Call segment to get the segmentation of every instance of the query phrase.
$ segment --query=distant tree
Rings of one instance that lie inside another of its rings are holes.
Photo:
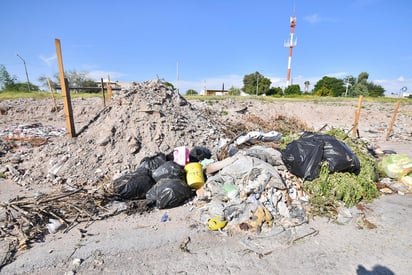
[[[17,80],[16,76],[10,76],[5,66],[1,64],[0,65],[0,89],[10,90],[10,86],[14,84]]]
[[[333,92],[333,96],[337,97],[338,96],[342,96],[344,95],[346,90],[342,79],[338,79],[334,77],[331,77],[325,76],[315,84],[313,91],[314,94],[317,94],[317,91],[323,87],[327,88]]]
[[[49,90],[48,84],[48,80],[50,80],[50,84],[51,86],[54,90],[58,88],[57,87],[61,86],[59,80],[55,80],[51,79],[48,77],[44,76],[40,76],[38,79],[38,82],[40,82],[42,87],[47,90]],[[57,81],[59,82],[56,82]]]
[[[268,93],[270,89],[271,81],[269,78],[264,77],[260,79],[259,78],[258,87],[258,95],[266,94]]]
[[[309,90],[310,82],[309,81],[305,81],[304,84],[304,91],[306,94]]]
[[[198,95],[198,92],[197,91],[193,89],[190,89],[186,91],[186,95]]]
[[[368,84],[367,82],[368,93],[369,91],[369,96],[374,97],[380,97],[385,95],[385,90],[382,86],[372,83],[374,82],[369,82]]]
[[[232,86],[229,90],[229,92],[228,90],[229,95],[234,96],[239,96],[241,93],[241,89],[237,88],[235,88]]]
[[[289,85],[289,86],[285,88],[284,93],[284,95],[299,95],[301,94],[301,90],[299,85],[297,84],[292,84],[294,85]]]
[[[333,96],[333,91],[331,89],[324,86],[318,89],[314,92],[314,95],[319,96]]]
[[[17,82],[17,77],[15,76],[10,76],[5,66],[0,64],[0,90],[9,91],[29,92],[28,91],[30,86],[30,91],[39,90],[39,87],[30,83],[26,82],[22,83],[21,82]]]
[[[29,92],[28,86],[29,84],[26,82],[22,83],[19,82],[15,83],[8,85],[6,89],[4,90],[9,91],[25,92]],[[30,91],[39,91],[39,87],[31,83],[30,82]]]
[[[366,72],[361,72],[358,76],[358,77],[353,85],[352,89],[350,89],[350,93],[348,93],[352,96],[361,96],[359,95],[376,97],[380,96],[384,96],[385,90],[382,86],[375,84],[371,82],[368,82],[369,74]]]
[[[367,83],[362,83],[362,82],[360,83],[356,83],[352,90],[351,91],[350,95],[353,96],[358,96],[362,95],[365,96],[369,96],[368,87]]]
[[[71,70],[69,71],[65,71],[64,74],[65,78],[68,80],[70,88],[73,88],[74,91],[79,91],[75,89],[78,87],[87,87],[94,88],[98,87],[98,83],[92,79],[88,77],[87,76],[88,72],[78,72],[75,70]],[[53,89],[57,89],[60,85],[60,77],[59,73],[55,73],[51,79],[50,80],[51,85]],[[48,90],[48,85],[47,81],[49,78],[45,76],[42,76],[38,78],[38,80],[41,84],[41,86],[47,88]],[[99,92],[99,90],[97,89],[92,89],[88,90],[81,90],[84,92]]]
[[[362,72],[358,75],[357,82],[358,83],[364,83],[366,84],[368,82],[369,74],[366,72]]]
[[[261,74],[259,72],[255,72],[244,76],[243,81],[244,86],[243,86],[242,90],[246,93],[252,95],[256,95],[256,93],[259,95],[268,93],[271,83],[270,79],[265,77]]]
[[[283,91],[282,88],[278,87],[271,87],[267,93],[267,95],[274,96],[281,96],[283,95]]]

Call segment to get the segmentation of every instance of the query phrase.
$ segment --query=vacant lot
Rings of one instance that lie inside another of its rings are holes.
[[[412,257],[411,234],[412,197],[408,195],[391,194],[384,195],[370,204],[364,203],[361,208],[351,208],[344,224],[338,224],[323,218],[316,217],[307,224],[285,229],[278,228],[259,234],[229,235],[225,231],[217,232],[208,231],[206,225],[199,223],[194,216],[194,206],[190,204],[171,209],[128,215],[124,213],[93,223],[82,223],[66,233],[47,234],[42,242],[32,244],[30,249],[17,251],[14,261],[1,269],[4,274],[52,274],[70,272],[85,274],[248,274],[252,273],[261,274],[388,274],[409,274],[412,266],[408,259]],[[101,98],[73,99],[73,110],[78,137],[69,139],[63,129],[66,125],[62,102],[58,102],[59,110],[55,111],[50,100],[38,100],[24,99],[0,102],[3,112],[0,118],[0,129],[3,139],[0,150],[0,167],[7,177],[0,179],[0,201],[4,202],[19,196],[33,197],[37,193],[48,193],[79,185],[98,186],[99,182],[112,178],[117,174],[133,171],[142,158],[160,151],[167,152],[178,146],[207,146],[214,154],[221,138],[231,138],[240,131],[261,130],[262,123],[270,126],[273,121],[288,118],[290,122],[315,130],[332,127],[345,129],[351,134],[358,101],[330,102],[265,101],[249,99],[199,100],[187,101],[154,83],[147,83],[141,87],[146,93],[118,95],[103,108]],[[362,106],[358,128],[360,136],[376,148],[412,155],[412,104],[404,102],[399,109],[390,139],[386,141],[386,134],[393,115],[395,103],[381,103],[366,101]],[[24,140],[15,137],[24,130],[38,138]],[[8,244],[8,239],[2,239],[3,252]],[[55,172],[56,164],[63,159],[61,167]],[[165,213],[170,218],[165,222],[161,221]],[[10,172],[10,165],[18,172]],[[264,121],[257,121],[256,116]]]

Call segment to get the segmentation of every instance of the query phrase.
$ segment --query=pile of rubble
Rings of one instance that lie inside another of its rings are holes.
[[[63,183],[70,186],[86,183],[94,185],[105,179],[110,179],[119,175],[134,171],[144,157],[152,155],[158,152],[169,153],[177,146],[185,146],[192,147],[198,145],[214,148],[220,139],[225,136],[222,126],[208,118],[188,102],[176,91],[159,81],[154,80],[137,84],[129,90],[120,93],[84,127],[77,131],[77,138],[49,138],[43,129],[36,129],[44,132],[43,138],[47,138],[48,142],[40,146],[30,146],[30,144],[21,144],[13,153],[5,154],[2,163],[14,163],[10,170],[2,165],[2,173],[11,178],[18,184],[24,186],[35,183],[42,185]],[[2,136],[8,136],[14,130],[10,129],[3,132]],[[31,127],[33,132],[37,127]]]

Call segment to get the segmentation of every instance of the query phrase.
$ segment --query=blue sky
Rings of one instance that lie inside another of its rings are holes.
[[[226,87],[242,87],[243,76],[257,71],[272,80],[272,86],[285,87],[289,49],[283,46],[290,36],[290,16],[294,15],[297,19],[295,31],[297,46],[293,48],[291,75],[293,83],[302,85],[307,80],[314,84],[325,75],[341,78],[348,75],[357,76],[362,71],[369,72],[369,80],[384,87],[389,92],[397,93],[405,85],[412,92],[412,16],[412,2],[408,0],[355,0],[337,1],[315,0],[248,0],[141,0],[131,1],[77,0],[65,1],[37,0],[15,0],[0,2],[0,64],[4,64],[11,75],[16,75],[21,83],[26,81],[24,66],[17,53],[26,61],[30,81],[37,84],[39,76],[51,76],[58,71],[56,55],[55,38],[60,39],[65,70],[87,71],[96,81],[110,74],[111,80],[141,82],[159,77],[175,84],[184,93],[188,89],[221,89],[223,82]]]

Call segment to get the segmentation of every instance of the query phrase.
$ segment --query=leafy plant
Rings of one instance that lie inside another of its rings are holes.
[[[335,215],[336,211],[331,206],[338,205],[338,201],[342,201],[346,207],[351,207],[363,200],[370,201],[379,196],[379,192],[374,182],[377,178],[376,167],[376,162],[368,152],[364,143],[358,139],[350,138],[343,130],[337,129],[333,129],[326,133],[334,136],[345,143],[357,156],[360,162],[361,170],[359,175],[346,172],[338,172],[331,174],[327,162],[321,164],[320,177],[312,181],[308,181],[304,183],[304,190],[309,193],[311,197],[310,202],[314,212],[322,215],[331,216]]]

